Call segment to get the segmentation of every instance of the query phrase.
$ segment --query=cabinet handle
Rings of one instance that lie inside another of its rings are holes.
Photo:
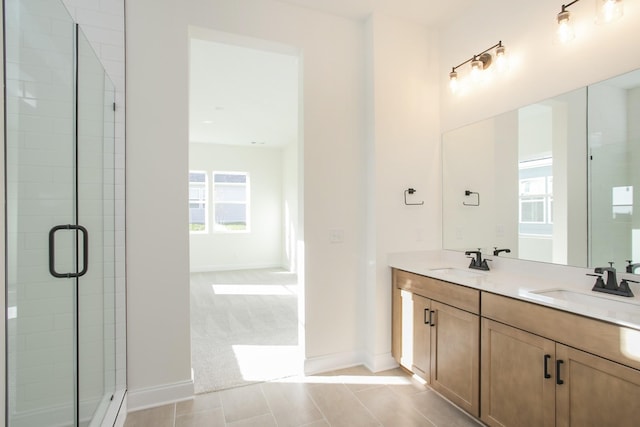
[[[561,379],[560,374],[560,366],[564,363],[563,360],[557,360],[556,363],[556,384],[560,385],[564,384],[564,381]]]
[[[424,310],[424,324],[428,324],[430,323],[428,319],[427,318],[428,312],[429,314],[429,310],[430,309],[426,308]]]
[[[546,379],[551,378],[551,376],[548,372],[548,362],[551,357],[550,355],[544,355],[544,378]]]
[[[431,327],[435,326],[433,318],[434,313],[435,313],[434,311],[430,311],[430,313],[429,322]]]

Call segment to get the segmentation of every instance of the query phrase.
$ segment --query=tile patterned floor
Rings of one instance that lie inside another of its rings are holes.
[[[224,427],[272,427],[383,426],[398,427],[411,426],[444,427],[476,427],[480,424],[433,391],[413,379],[400,369],[373,374],[363,367],[355,367],[314,376],[284,379],[198,395],[192,400],[129,413],[124,427],[180,427],[201,426]]]

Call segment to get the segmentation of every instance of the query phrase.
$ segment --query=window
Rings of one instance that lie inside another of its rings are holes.
[[[519,212],[520,234],[548,236],[552,234],[553,214],[553,191],[552,158],[545,158],[537,160],[520,162],[519,167]]]
[[[207,173],[198,171],[189,171],[189,228],[190,232],[199,233],[206,232],[208,228],[207,225]]]
[[[214,172],[213,176],[214,220],[214,231],[221,232],[246,232],[250,230],[249,225],[249,174],[245,172]]]
[[[612,215],[614,220],[621,215],[633,215],[633,186],[622,186],[620,187],[612,187]]]
[[[552,177],[538,177],[534,178],[520,179],[520,223],[552,223],[551,218],[551,195],[550,191],[552,182]]]

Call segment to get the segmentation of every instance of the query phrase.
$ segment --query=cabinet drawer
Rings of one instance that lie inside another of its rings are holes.
[[[402,270],[394,269],[393,274],[395,287],[420,295],[424,297],[436,300],[475,314],[479,314],[480,302],[480,291],[460,285],[450,283],[404,271]]]
[[[640,370],[640,331],[589,318],[555,309],[490,293],[482,292],[482,316],[553,340],[623,364]]]

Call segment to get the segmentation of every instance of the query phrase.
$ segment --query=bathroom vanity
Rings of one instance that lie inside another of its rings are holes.
[[[467,269],[463,254],[449,251],[392,254],[388,260],[392,270],[392,355],[403,367],[422,378],[435,390],[481,421],[492,426],[637,426],[640,416],[640,299],[601,295],[591,292],[594,278],[585,275],[587,269],[493,258],[491,271],[485,272]]]

